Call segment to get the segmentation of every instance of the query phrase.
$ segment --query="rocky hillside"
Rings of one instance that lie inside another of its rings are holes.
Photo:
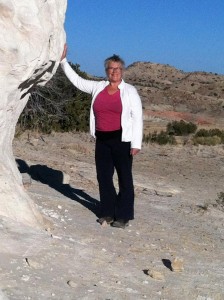
[[[130,83],[136,86],[142,99],[144,110],[145,127],[149,129],[153,129],[166,126],[167,122],[171,120],[178,120],[182,119],[186,121],[191,121],[202,127],[215,127],[224,128],[224,124],[223,120],[224,114],[224,76],[216,74],[203,72],[192,72],[188,73],[177,69],[171,66],[147,62],[137,62],[127,67],[125,74],[125,80]]]

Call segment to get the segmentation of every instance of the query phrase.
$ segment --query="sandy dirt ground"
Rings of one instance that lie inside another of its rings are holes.
[[[63,134],[39,135],[25,133],[14,141],[13,149],[27,192],[37,205],[39,210],[51,221],[52,226],[42,231],[24,228],[13,223],[0,218],[2,248],[0,252],[0,299],[20,300],[25,299],[53,299],[62,300],[81,299],[118,300],[123,299],[182,300],[224,300],[224,206],[217,202],[218,194],[224,191],[224,146],[207,147],[187,145],[170,146],[144,145],[139,155],[135,157],[133,169],[136,199],[135,206],[135,218],[126,229],[119,229],[108,226],[101,226],[96,222],[99,205],[99,200],[94,161],[94,141],[86,134]]]

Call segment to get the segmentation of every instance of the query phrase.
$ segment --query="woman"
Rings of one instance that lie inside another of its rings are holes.
[[[119,56],[114,55],[106,59],[104,64],[106,73],[108,80],[98,81],[87,80],[82,78],[71,68],[66,59],[67,48],[66,44],[61,59],[61,66],[69,80],[79,89],[87,93],[92,94],[92,100],[90,114],[90,132],[92,136],[96,138],[95,153],[95,158],[97,177],[99,187],[101,212],[100,210],[101,217],[97,220],[101,225],[105,223],[110,224],[114,227],[125,228],[134,217],[134,190],[132,174],[132,164],[133,156],[137,154],[141,149],[143,125],[141,101],[136,89],[132,85],[125,83],[122,78],[124,69],[124,62]],[[119,191],[117,195],[113,182],[114,169],[118,174]]]

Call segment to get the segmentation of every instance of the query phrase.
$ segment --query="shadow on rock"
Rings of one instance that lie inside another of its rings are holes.
[[[36,165],[28,166],[26,162],[22,160],[18,159],[16,160],[20,173],[28,173],[34,181],[38,181],[49,186],[53,188],[65,196],[81,204],[85,207],[92,211],[98,217],[99,209],[99,201],[93,198],[82,190],[73,188],[68,184],[63,184],[64,176],[62,171],[50,168],[45,165]]]

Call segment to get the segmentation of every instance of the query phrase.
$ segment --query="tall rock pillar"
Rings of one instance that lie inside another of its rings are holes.
[[[23,187],[21,176],[18,171],[12,151],[12,142],[14,137],[15,129],[18,119],[25,106],[34,85],[44,85],[53,75],[57,69],[65,41],[64,22],[67,0],[0,0],[0,215],[18,222],[34,227],[41,227],[44,223],[41,215],[33,202],[26,193]]]

